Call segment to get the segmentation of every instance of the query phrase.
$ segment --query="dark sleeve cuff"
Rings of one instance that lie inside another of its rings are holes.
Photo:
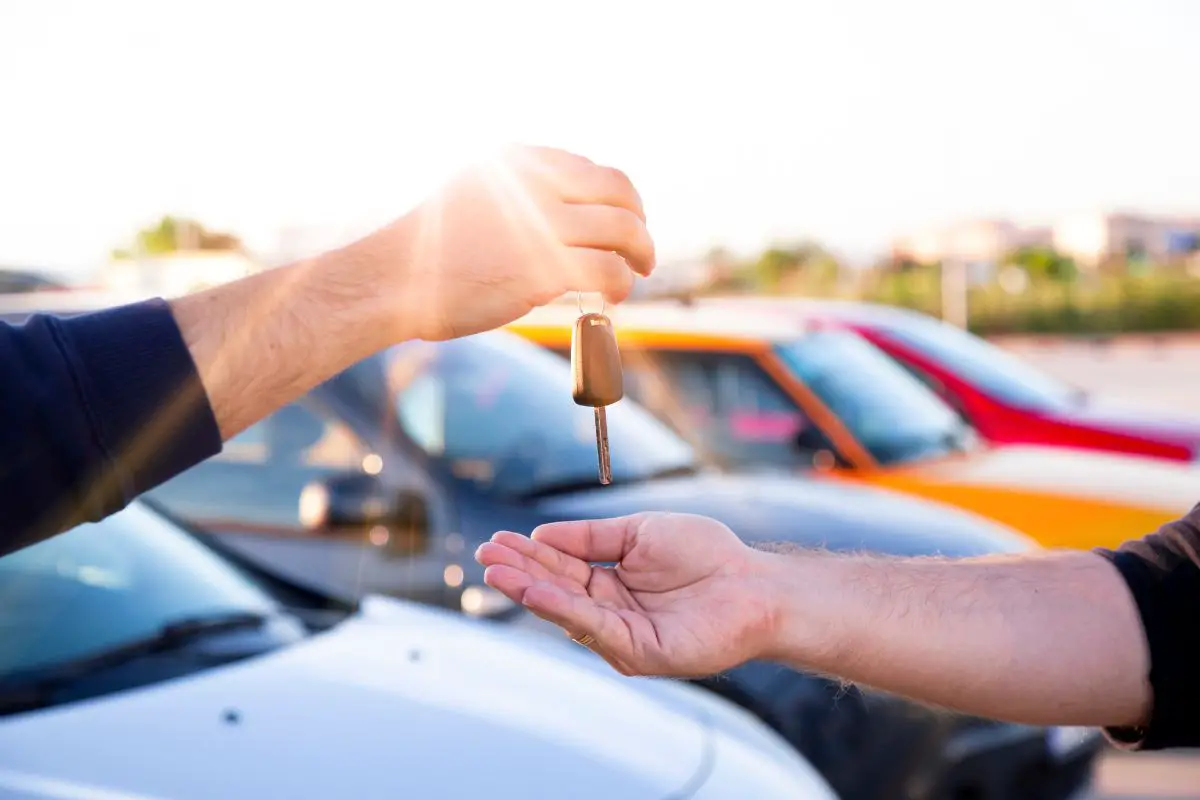
[[[223,440],[194,362],[167,301],[154,299],[73,317],[52,320],[64,354],[77,381],[84,408],[109,468],[100,476],[99,515],[107,515],[125,506],[135,497],[221,451]]]
[[[1200,746],[1200,560],[1200,532],[1195,526],[1196,509],[1188,517],[1165,526],[1154,534],[1126,545],[1115,551],[1101,549],[1095,551],[1112,562],[1126,582],[1137,605],[1149,650],[1150,664],[1148,680],[1153,692],[1153,711],[1145,728],[1109,728],[1104,732],[1115,747],[1127,750],[1156,750],[1168,748]]]

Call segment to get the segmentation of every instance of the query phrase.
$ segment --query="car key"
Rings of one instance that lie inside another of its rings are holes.
[[[572,335],[571,359],[573,377],[573,399],[577,405],[590,406],[594,408],[600,484],[612,483],[605,407],[623,398],[623,378],[619,352],[612,322],[602,313],[584,313],[576,320]]]

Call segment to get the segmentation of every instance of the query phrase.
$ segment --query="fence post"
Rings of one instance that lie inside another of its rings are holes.
[[[968,266],[965,261],[958,259],[944,259],[941,265],[941,300],[943,320],[964,329],[968,327]]]

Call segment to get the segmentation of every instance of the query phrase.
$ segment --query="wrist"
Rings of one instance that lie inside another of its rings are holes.
[[[345,314],[369,341],[367,353],[373,353],[397,343],[421,337],[420,304],[411,288],[412,281],[409,276],[411,260],[408,250],[398,242],[395,231],[387,230],[371,234],[344,247],[318,256],[310,266],[314,274],[315,296],[321,298],[323,305],[339,314]]]
[[[806,667],[819,667],[836,659],[834,647],[838,639],[833,627],[834,618],[830,592],[834,590],[828,579],[830,569],[838,560],[813,551],[789,547],[785,549],[755,549],[753,570],[756,590],[764,599],[766,620],[759,659]]]

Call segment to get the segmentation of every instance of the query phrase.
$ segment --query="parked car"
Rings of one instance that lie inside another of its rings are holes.
[[[371,596],[350,607],[259,579],[137,502],[114,516],[0,558],[4,647],[0,649],[0,796],[16,798],[391,798],[396,796],[631,798],[794,798],[836,800],[831,788],[780,737],[744,710],[685,684],[621,678],[573,645],[395,599]]]
[[[0,268],[0,294],[11,294],[66,290],[68,286],[37,271],[18,269]]]
[[[1200,467],[1135,456],[1026,445],[996,445],[987,442],[948,405],[878,348],[853,332],[785,312],[711,307],[702,301],[691,305],[672,303],[624,305],[613,313],[629,394],[728,464],[805,471],[820,482],[870,485],[946,502],[1004,523],[1051,547],[1115,546],[1183,515],[1195,504]],[[569,351],[572,309],[541,308],[510,327],[517,333],[565,357]]]
[[[591,412],[570,402],[570,374],[561,360],[509,333],[498,332],[442,343],[409,343],[369,358],[231,440],[223,453],[153,490],[149,498],[182,520],[211,532],[207,537],[231,557],[289,584],[347,600],[376,591],[505,619],[513,626],[541,627],[484,586],[472,552],[497,529],[525,530],[554,519],[609,516],[648,510],[693,511],[721,519],[748,540],[791,540],[801,544],[908,554],[968,555],[1018,551],[1033,546],[1029,540],[977,516],[885,491],[813,482],[790,476],[737,475],[703,467],[687,444],[631,401],[623,400],[608,411],[614,484],[599,486]],[[698,684],[754,712],[799,749],[843,798],[913,797],[939,800],[987,790],[1000,798],[1064,798],[1088,783],[1100,740],[1093,731],[1049,730],[989,722],[933,711],[894,697],[855,689],[773,664],[752,663]]]
[[[1111,402],[1049,375],[1026,360],[960,328],[916,311],[875,304],[829,301],[738,298],[721,301],[724,306],[743,308],[751,313],[767,308],[799,314],[811,320],[850,328],[876,345],[937,393],[985,438],[1000,444],[1032,444],[1113,452],[1188,462],[1200,462],[1200,415],[1173,414]]]

